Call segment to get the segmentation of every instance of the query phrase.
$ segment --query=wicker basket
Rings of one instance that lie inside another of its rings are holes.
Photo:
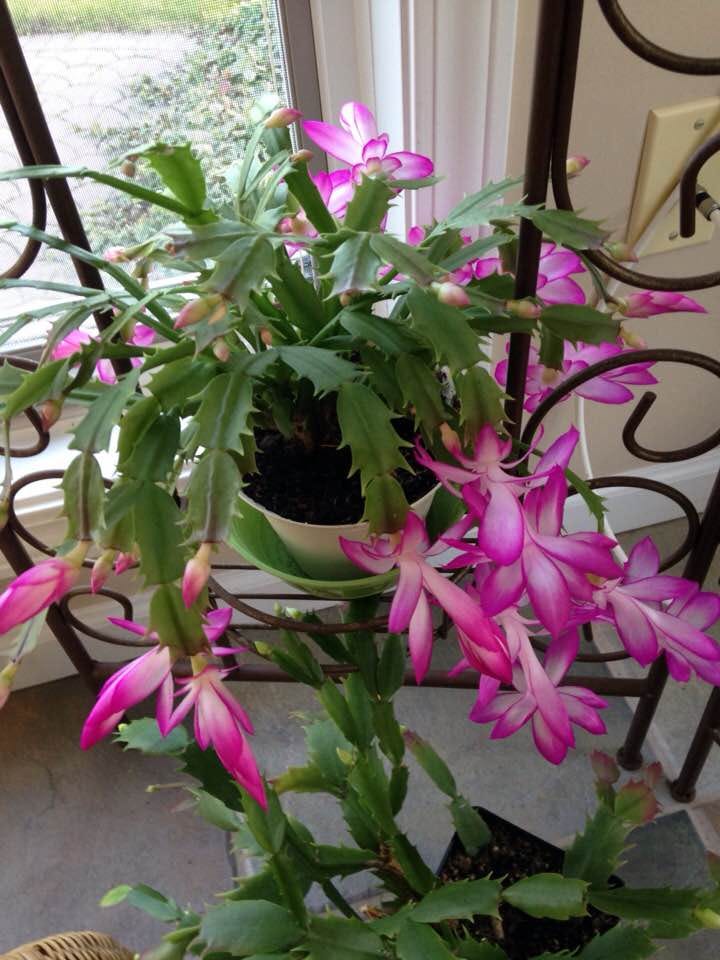
[[[0,955],[0,960],[134,960],[134,953],[120,945],[109,936],[89,931],[59,934],[18,947],[11,951]]]

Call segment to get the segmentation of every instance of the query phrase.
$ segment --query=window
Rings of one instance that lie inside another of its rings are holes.
[[[225,169],[241,154],[250,105],[261,95],[274,95],[281,103],[296,102],[307,112],[320,113],[309,4],[303,0],[180,0],[128,0],[112,5],[100,0],[8,0],[17,31],[62,162],[106,169],[131,147],[158,140],[189,140],[204,164],[211,192],[223,190]],[[93,250],[99,252],[151,236],[167,219],[137,202],[92,182],[73,180],[72,189]],[[20,288],[0,293],[0,333],[22,312],[52,305],[63,294]],[[30,278],[65,283],[77,282],[69,257],[44,248],[28,272]],[[31,222],[31,204],[26,181],[0,185],[0,218]],[[26,325],[3,349],[15,351],[40,344],[49,319],[45,319]],[[0,166],[5,169],[21,165],[8,128],[0,127]],[[25,243],[22,237],[0,234],[0,270],[13,261]],[[57,227],[49,211],[47,230],[57,234]],[[141,172],[148,186],[156,186],[151,176]]]

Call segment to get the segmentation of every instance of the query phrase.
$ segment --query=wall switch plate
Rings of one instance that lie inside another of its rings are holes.
[[[649,112],[636,180],[634,194],[626,237],[628,243],[634,245],[659,209],[677,185],[683,169],[690,155],[720,127],[720,97],[710,97],[683,104],[654,109]],[[676,202],[658,225],[652,237],[639,255],[644,256],[707,242],[712,238],[714,226],[701,215],[697,214],[695,236],[683,239],[679,234],[679,208]],[[720,153],[709,160],[702,169],[699,181],[713,197],[720,197]]]

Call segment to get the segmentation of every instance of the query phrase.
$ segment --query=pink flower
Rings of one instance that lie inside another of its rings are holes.
[[[441,541],[431,547],[424,523],[418,516],[410,512],[404,529],[395,542],[387,538],[373,537],[366,543],[339,538],[342,549],[351,561],[370,573],[385,573],[397,566],[399,578],[389,615],[388,627],[391,632],[402,632],[409,628],[408,642],[417,682],[421,682],[429,666],[432,653],[433,630],[430,599],[434,598],[475,646],[477,657],[486,672],[503,680],[510,680],[511,664],[506,651],[498,639],[496,629],[468,595],[427,562],[428,558],[444,551],[446,547]]]
[[[243,732],[253,734],[253,726],[245,711],[223,685],[223,678],[230,672],[208,663],[201,656],[193,658],[194,676],[179,681],[185,691],[183,698],[161,730],[165,735],[185,717],[191,708],[195,706],[194,729],[196,741],[202,750],[213,746],[221,763],[237,781],[263,808],[267,808],[264,785],[255,760]]]
[[[561,248],[550,242],[544,242],[541,247],[541,255],[537,287],[537,296],[546,304],[585,304],[585,295],[581,287],[573,280],[571,275],[586,272],[581,259],[575,252]],[[482,279],[494,273],[503,273],[502,262],[498,256],[478,259],[475,263],[475,275],[477,279]]]
[[[70,554],[60,557],[52,557],[42,561],[20,574],[5,590],[0,596],[0,635],[4,634],[18,625],[28,620],[57,601],[66,594],[77,580],[83,559],[89,545],[81,542]]]
[[[562,370],[554,370],[539,363],[539,352],[535,346],[531,346],[524,409],[533,412],[553,390],[570,377],[587,369],[593,364],[625,353],[622,339],[616,342],[593,345],[565,343]],[[602,403],[618,404],[628,402],[634,395],[631,387],[639,385],[650,385],[658,382],[650,370],[654,364],[650,361],[642,361],[600,374],[576,388],[573,392],[587,399]],[[505,386],[507,381],[508,360],[502,360],[495,366],[494,375],[499,384]]]
[[[348,102],[340,109],[340,128],[321,121],[307,120],[303,122],[304,131],[324,151],[351,166],[353,178],[358,183],[363,173],[369,176],[381,174],[389,178],[410,179],[429,177],[433,172],[434,166],[430,159],[422,155],[406,151],[388,152],[388,134],[379,134],[374,116],[365,105],[355,102]]]
[[[706,309],[696,300],[678,292],[639,291],[628,294],[621,303],[620,312],[627,317],[643,318],[670,312],[682,312],[707,313]]]
[[[502,739],[514,733],[529,721],[537,749],[550,763],[560,764],[575,743],[571,724],[575,724],[594,734],[603,734],[606,729],[598,710],[608,705],[605,701],[590,691],[580,687],[560,685],[576,654],[578,648],[569,634],[552,641],[545,656],[544,669],[530,643],[527,633],[522,633],[522,644],[513,673],[514,692],[500,690],[498,681],[490,677],[481,676],[477,700],[470,714],[470,719],[480,724],[495,721],[491,734],[491,739]]]
[[[81,329],[76,329],[69,334],[54,347],[51,355],[53,360],[62,359],[73,356],[81,350],[83,346],[98,339],[97,335],[92,335]],[[137,346],[149,346],[154,342],[155,332],[151,327],[140,323],[136,323],[133,334],[127,343]],[[112,384],[117,380],[111,361],[107,359],[102,359],[96,364],[95,371],[100,381]],[[131,359],[132,366],[140,366],[143,362],[141,357],[135,357]]]
[[[623,644],[631,655],[644,667],[655,660],[661,651],[665,652],[670,673],[677,681],[687,681],[693,671],[710,683],[720,685],[720,646],[704,632],[720,617],[720,599],[717,595],[700,591],[696,583],[677,577],[659,573],[659,553],[650,538],[644,538],[633,548],[624,567],[622,576],[606,583],[594,591],[592,599],[600,610],[600,618],[614,623]]]
[[[608,578],[617,577],[619,570],[612,558],[611,549],[615,544],[610,538],[594,533],[561,534],[564,505],[567,494],[567,485],[562,467],[552,467],[545,483],[526,494],[521,511],[521,549],[517,559],[504,565],[493,567],[479,590],[481,603],[486,614],[493,615],[519,602],[526,591],[537,617],[554,637],[567,628],[570,618],[572,601],[592,601],[592,588],[586,574]],[[466,549],[448,565],[458,567],[482,561],[487,556],[481,547],[452,544]],[[479,498],[472,506],[478,520],[479,540],[484,524],[483,500]],[[509,525],[500,517],[496,525],[495,539],[505,539]],[[517,533],[517,521],[513,517],[511,533],[514,543]]]
[[[513,563],[521,555],[524,539],[524,520],[519,498],[524,488],[546,476],[554,466],[567,467],[578,438],[578,432],[572,428],[552,445],[538,463],[533,477],[517,476],[508,472],[522,460],[507,461],[512,445],[511,440],[501,440],[493,426],[486,423],[476,435],[472,457],[464,456],[458,436],[446,426],[442,431],[443,443],[458,463],[459,467],[432,459],[418,441],[416,445],[416,458],[422,466],[434,472],[440,482],[452,493],[459,494],[452,484],[460,484],[460,494],[474,513],[483,518],[479,528],[478,545],[488,557],[500,564]]]
[[[130,258],[124,248],[119,246],[111,247],[105,250],[103,257],[107,262],[116,263],[127,262]]]

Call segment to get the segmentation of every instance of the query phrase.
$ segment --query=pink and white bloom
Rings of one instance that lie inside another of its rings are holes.
[[[671,312],[707,313],[706,308],[692,298],[678,292],[646,291],[637,291],[629,294],[620,301],[620,311],[625,317],[643,318]]]
[[[525,631],[516,629],[521,645],[513,673],[514,691],[502,691],[497,680],[483,675],[480,680],[477,700],[470,713],[470,720],[479,723],[494,722],[490,739],[502,739],[514,733],[529,721],[537,750],[551,763],[560,764],[575,741],[571,724],[575,724],[594,734],[603,734],[606,729],[598,710],[608,705],[603,699],[585,688],[560,685],[577,652],[577,646],[569,633],[552,641],[541,665]]]
[[[446,426],[442,431],[443,443],[460,466],[456,466],[432,459],[419,442],[416,445],[416,458],[422,466],[434,472],[439,481],[452,493],[462,496],[477,518],[482,517],[478,534],[478,545],[486,556],[500,564],[513,563],[521,555],[524,539],[524,518],[519,498],[526,488],[547,476],[554,467],[567,468],[579,435],[576,429],[572,428],[554,442],[539,462],[532,477],[515,475],[510,473],[525,457],[512,461],[507,460],[512,448],[512,441],[500,439],[493,425],[485,424],[476,436],[471,457],[464,454],[457,434]]]
[[[99,338],[81,329],[76,329],[69,334],[54,347],[51,355],[53,360],[62,359],[73,356],[81,350],[83,346]],[[139,323],[135,325],[132,336],[127,342],[136,346],[149,346],[153,343],[155,336],[155,331],[149,326]],[[112,363],[109,359],[103,358],[97,362],[95,369],[98,379],[105,383],[114,384],[117,379]],[[133,366],[140,366],[143,362],[141,357],[134,357],[130,359]]]
[[[562,467],[553,467],[543,486],[532,489],[526,494],[522,507],[522,542],[520,554],[514,562],[493,567],[479,589],[482,607],[489,616],[520,602],[526,591],[537,617],[554,638],[566,629],[570,619],[573,601],[591,602],[592,587],[587,575],[605,578],[617,577],[619,570],[612,557],[613,540],[598,533],[561,534],[564,505],[567,495],[567,485]],[[486,556],[482,548],[465,545],[465,550],[448,565],[458,567],[483,561]],[[482,530],[484,518],[478,515],[478,529]],[[500,527],[497,536],[504,536]]]
[[[87,718],[81,734],[81,748],[87,749],[112,732],[128,709],[145,699],[153,693],[159,691],[156,709],[156,717],[160,731],[164,737],[175,724],[171,724],[174,684],[172,674],[172,666],[179,653],[159,644],[157,634],[149,631],[143,624],[119,618],[109,617],[110,622],[134,634],[156,641],[156,645],[139,657],[129,662],[109,678],[102,687],[95,704]],[[232,614],[231,608],[208,611],[205,616],[204,632],[212,653],[217,656],[233,653],[240,648],[219,647],[215,643],[227,628]]]
[[[565,343],[562,369],[554,370],[539,363],[539,350],[531,345],[526,385],[524,409],[533,412],[548,395],[568,378],[585,370],[594,364],[626,352],[622,339],[614,342],[595,345]],[[654,364],[651,360],[634,363],[600,374],[576,388],[573,393],[590,400],[602,403],[618,404],[630,401],[635,396],[631,387],[656,384],[658,380],[650,371]],[[494,371],[495,378],[501,385],[506,386],[508,366],[508,360],[504,359],[497,364]]]
[[[578,253],[558,247],[553,242],[544,242],[541,247],[541,255],[537,286],[537,297],[546,304],[585,304],[585,293],[571,275],[586,272]],[[479,259],[474,262],[476,279],[482,279],[494,273],[504,273],[500,257],[496,255]]]
[[[263,808],[268,808],[263,781],[245,735],[253,733],[253,726],[246,712],[224,686],[223,679],[229,672],[209,663],[200,655],[193,658],[194,676],[178,681],[184,691],[182,699],[169,718],[163,732],[164,736],[179,723],[194,706],[194,732],[197,743],[204,750],[212,746],[222,764],[234,778]]]
[[[720,645],[704,632],[720,617],[720,596],[700,591],[697,584],[679,577],[658,573],[660,560],[657,548],[649,537],[635,545],[628,558],[621,577],[611,580],[595,590],[592,598],[600,612],[600,618],[614,623],[624,647],[642,666],[646,666],[664,652],[666,656],[669,670],[674,679],[685,682],[693,672],[709,683],[720,685]]]
[[[325,152],[349,165],[352,169],[353,179],[358,183],[363,174],[370,176],[383,175],[391,179],[412,179],[428,177],[433,173],[434,167],[432,160],[422,155],[406,151],[389,152],[389,135],[378,132],[374,115],[364,104],[349,101],[340,110],[340,127],[320,121],[310,120],[303,121],[303,127],[308,136]]]
[[[507,682],[511,675],[511,665],[507,652],[498,639],[496,627],[482,613],[466,592],[442,575],[427,559],[448,549],[441,541],[431,546],[424,523],[416,514],[409,512],[404,530],[392,539],[385,537],[372,537],[368,543],[339,538],[340,545],[348,558],[361,568],[373,574],[385,573],[394,568],[399,569],[399,579],[389,614],[388,627],[390,631],[400,633],[409,628],[408,639],[416,680],[419,684],[426,674],[432,655],[433,630],[430,600],[434,599],[445,611],[459,630],[463,631],[475,648],[476,656],[484,671]]]
[[[63,597],[71,588],[78,578],[84,556],[87,551],[89,544],[83,542],[70,553],[64,556],[51,557],[38,563],[21,574],[10,584],[0,596],[0,636],[27,621]]]

